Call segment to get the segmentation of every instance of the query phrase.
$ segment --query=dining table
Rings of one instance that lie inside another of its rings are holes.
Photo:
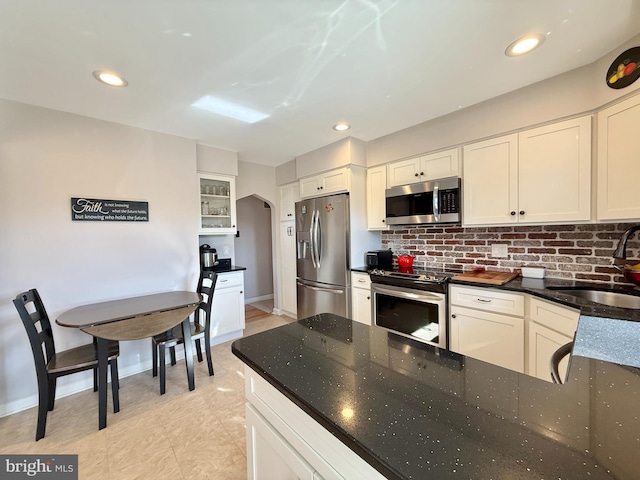
[[[96,338],[98,367],[99,423],[99,430],[107,426],[107,385],[108,345],[109,341],[130,341],[148,338],[169,330],[182,323],[185,358],[189,390],[195,390],[193,354],[189,316],[194,312],[202,300],[202,296],[198,293],[189,291],[169,291],[160,293],[131,297],[77,306],[60,314],[56,320],[57,324],[64,327],[76,328]],[[117,412],[120,406],[114,406]]]

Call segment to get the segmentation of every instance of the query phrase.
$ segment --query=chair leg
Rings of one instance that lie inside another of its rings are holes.
[[[176,365],[176,359],[175,346],[171,346],[169,349],[170,353],[171,365],[174,366]]]
[[[166,377],[165,354],[165,348],[164,344],[160,344],[158,347],[159,352],[158,352],[160,368],[160,392],[162,396],[165,393],[166,387]]]
[[[38,378],[38,395],[39,399],[38,406],[38,415],[35,441],[37,441],[43,438],[45,434],[47,415],[49,408],[49,395],[48,391],[50,382],[48,380]]]
[[[209,377],[214,375],[214,371],[212,363],[211,350],[210,340],[210,336],[206,335],[205,336],[205,354],[206,354],[209,373]]]
[[[96,392],[98,391],[98,373],[97,366],[93,368],[93,391]]]
[[[110,363],[112,390],[113,405],[113,409],[114,413],[119,413],[119,380],[118,373],[117,358],[114,358]]]
[[[152,356],[152,364],[153,362],[152,369],[152,376],[155,377],[157,376],[158,353],[157,349],[158,350],[159,346],[152,340],[152,345],[153,349]]]
[[[56,382],[56,378],[54,377],[49,377],[48,382],[48,386],[47,390],[48,396],[48,411],[52,411],[54,408],[55,402]]]
[[[199,338],[195,340],[196,350],[198,361],[201,362],[203,361],[202,351],[201,346],[201,342]]]

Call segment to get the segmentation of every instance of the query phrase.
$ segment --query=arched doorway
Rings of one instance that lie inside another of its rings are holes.
[[[245,278],[245,302],[262,310],[272,312],[274,305],[274,287],[272,226],[274,207],[269,203],[255,194],[236,200],[238,234],[234,240],[235,263],[246,267]]]

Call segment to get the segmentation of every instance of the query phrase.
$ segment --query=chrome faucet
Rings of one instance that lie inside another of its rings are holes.
[[[640,225],[634,225],[625,231],[622,236],[616,248],[613,253],[613,258],[620,259],[626,259],[626,247],[630,236],[637,231],[640,230]]]

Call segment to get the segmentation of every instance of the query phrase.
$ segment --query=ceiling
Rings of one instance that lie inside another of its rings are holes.
[[[239,160],[275,166],[349,135],[368,141],[451,112],[595,61],[640,32],[640,0],[137,0],[0,0],[0,98],[26,103],[193,139],[203,144],[238,152]],[[193,107],[194,103],[207,95],[269,115],[253,124]],[[539,32],[549,34],[543,46],[522,58],[505,57],[504,49],[520,35]],[[91,72],[100,69],[112,70],[125,76],[130,84],[125,88],[108,87],[96,81]],[[354,126],[346,133],[333,132],[331,125],[344,120]]]

